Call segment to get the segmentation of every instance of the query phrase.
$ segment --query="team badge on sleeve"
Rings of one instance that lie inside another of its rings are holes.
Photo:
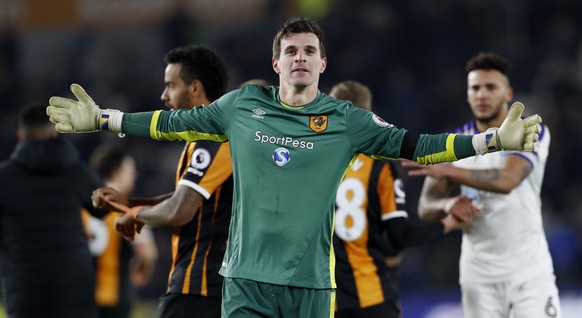
[[[328,116],[326,115],[313,115],[311,116],[310,117],[310,124],[309,122],[310,129],[317,133],[323,132],[327,129],[328,121]]]
[[[202,148],[198,148],[192,153],[191,163],[190,163],[192,167],[201,170],[205,169],[210,165],[211,161],[211,156],[210,152],[206,149]]]
[[[393,127],[393,125],[387,122],[380,117],[375,114],[372,114],[372,120],[380,127]]]

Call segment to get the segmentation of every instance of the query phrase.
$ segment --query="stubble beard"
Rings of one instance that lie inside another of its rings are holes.
[[[475,116],[477,122],[478,122],[484,125],[491,126],[492,126],[494,122],[501,118],[501,113],[505,102],[500,102],[495,108],[494,106],[494,112],[491,114],[487,116]]]

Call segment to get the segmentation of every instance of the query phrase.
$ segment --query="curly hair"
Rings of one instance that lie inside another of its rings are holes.
[[[225,64],[215,51],[207,47],[199,45],[189,45],[172,49],[165,55],[164,60],[167,64],[181,64],[180,78],[188,84],[195,80],[201,81],[207,96],[210,100],[215,100],[226,93],[228,82],[228,74]]]

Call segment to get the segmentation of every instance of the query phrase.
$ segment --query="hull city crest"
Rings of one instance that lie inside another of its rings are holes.
[[[318,133],[322,132],[326,130],[328,125],[328,116],[326,115],[312,115],[311,117],[310,115],[310,120],[309,125],[310,129],[317,133]]]

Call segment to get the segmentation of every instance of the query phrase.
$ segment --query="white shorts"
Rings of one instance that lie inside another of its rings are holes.
[[[557,318],[561,318],[561,311],[558,290],[555,284],[555,275],[535,277],[528,281],[519,283],[510,281],[499,283],[482,284],[470,283],[461,285],[462,293],[462,299],[464,318]]]

